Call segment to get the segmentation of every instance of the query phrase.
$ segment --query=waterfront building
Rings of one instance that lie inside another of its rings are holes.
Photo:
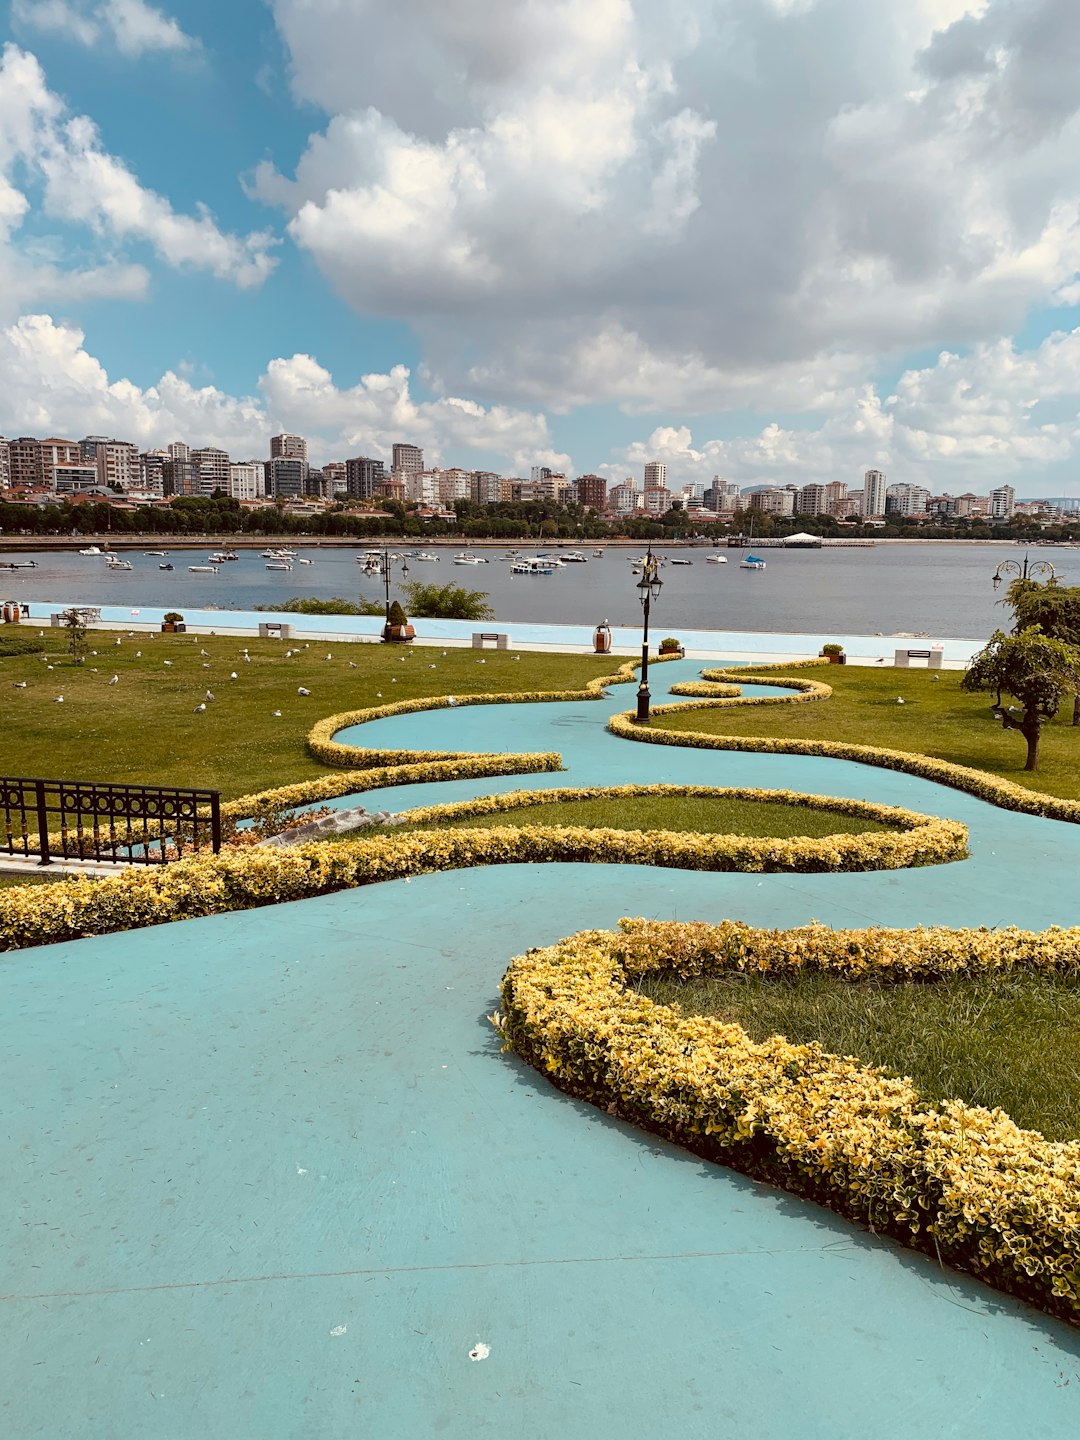
[[[574,486],[577,503],[582,506],[602,513],[607,503],[607,481],[594,473],[577,477]]]
[[[818,515],[826,513],[827,509],[826,488],[822,483],[811,483],[801,487],[796,496],[794,507],[794,512],[804,515]]]
[[[0,435],[0,489],[10,488],[10,458],[8,441]]]
[[[345,493],[349,499],[371,500],[376,492],[376,487],[386,479],[385,465],[382,460],[364,456],[357,456],[344,461],[345,479]]]
[[[661,462],[646,462],[644,469],[644,489],[648,491],[654,489],[666,489],[666,465]]]
[[[870,469],[865,472],[861,513],[864,518],[880,517],[885,514],[886,504],[886,474],[880,470]]]
[[[54,465],[52,472],[52,488],[58,496],[83,493],[97,489],[99,485],[98,473],[96,464],[79,462]]]
[[[266,495],[273,500],[295,500],[303,497],[308,466],[306,461],[298,458],[272,457],[264,463],[264,482]]]
[[[196,494],[208,497],[218,490],[229,494],[231,478],[230,459],[228,453],[215,447],[206,447],[191,450],[191,459],[195,467],[196,477]]]
[[[991,520],[1008,520],[1012,518],[1015,508],[1015,491],[1013,487],[1004,485],[990,492],[988,511]]]
[[[924,487],[912,484],[901,483],[889,486],[886,491],[886,513],[909,517],[926,515],[931,498],[930,492]]]
[[[264,462],[252,460],[229,463],[228,491],[230,498],[240,501],[255,501],[265,497],[265,477]]]

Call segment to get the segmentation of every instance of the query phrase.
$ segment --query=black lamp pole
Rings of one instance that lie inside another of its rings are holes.
[[[637,586],[643,609],[643,630],[641,676],[637,694],[637,712],[634,723],[650,724],[650,692],[648,682],[648,651],[649,623],[651,602],[658,598],[663,583],[659,578],[659,558],[653,556],[650,542],[646,556],[641,560],[642,574]]]
[[[407,578],[409,572],[406,557],[393,555],[384,548],[380,558],[380,569],[381,575],[384,580],[385,596],[385,624],[390,625],[390,576],[395,560],[399,560],[401,565],[402,579]]]

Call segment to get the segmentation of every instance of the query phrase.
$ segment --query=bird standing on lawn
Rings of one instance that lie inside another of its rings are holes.
[[[205,703],[201,703],[194,707],[193,713],[205,712],[207,707]]]
[[[109,686],[118,684],[119,678],[118,674],[114,674],[108,682]]]

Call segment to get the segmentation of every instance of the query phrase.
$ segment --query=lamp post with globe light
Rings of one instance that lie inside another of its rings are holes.
[[[646,556],[641,559],[641,577],[636,584],[643,609],[643,629],[641,677],[637,693],[637,711],[634,723],[646,724],[650,722],[650,692],[648,682],[648,646],[650,609],[653,602],[658,599],[663,582],[659,578],[660,559],[652,554],[650,542]]]

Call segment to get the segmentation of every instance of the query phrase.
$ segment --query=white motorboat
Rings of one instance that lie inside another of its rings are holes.
[[[224,564],[228,557],[222,553],[214,553],[208,557],[209,563],[215,565]]]
[[[566,553],[560,557],[564,563],[587,563],[587,557],[579,551],[572,551]]]
[[[192,565],[188,567],[189,573],[217,573],[219,566],[207,564],[205,565]]]
[[[602,558],[604,554],[603,549],[597,548],[593,550],[593,558]]]
[[[537,558],[533,559],[519,559],[514,561],[510,569],[510,575],[536,575],[549,576],[554,573],[553,567],[543,559]]]
[[[106,556],[106,565],[108,569],[129,571],[133,570],[132,564],[128,561],[116,555],[110,554]]]
[[[167,557],[168,552],[155,550],[153,551],[143,552],[144,555],[150,557]]]
[[[740,568],[749,570],[762,571],[766,568],[766,563],[763,559],[752,554],[748,553],[744,559],[740,561]]]
[[[100,556],[104,553],[100,548],[95,545],[91,545],[78,551],[79,555],[86,556]]]
[[[431,562],[438,563],[440,557],[433,553],[425,551],[419,551],[412,557],[415,561],[422,562]]]
[[[167,562],[159,565],[159,571],[173,571],[174,567],[172,563]]]
[[[684,558],[671,558],[670,564],[674,566],[691,566],[693,562],[691,560]]]
[[[314,562],[309,558],[303,557],[297,557],[297,563],[304,565],[310,565]]]
[[[453,557],[452,563],[456,565],[467,565],[474,566],[484,564],[488,562],[486,557],[480,557],[467,553],[463,553]]]
[[[265,568],[268,571],[278,571],[291,572],[292,566],[291,560],[277,559],[266,563]]]
[[[728,557],[723,555],[715,554],[706,557],[706,563],[713,564],[728,564]]]

